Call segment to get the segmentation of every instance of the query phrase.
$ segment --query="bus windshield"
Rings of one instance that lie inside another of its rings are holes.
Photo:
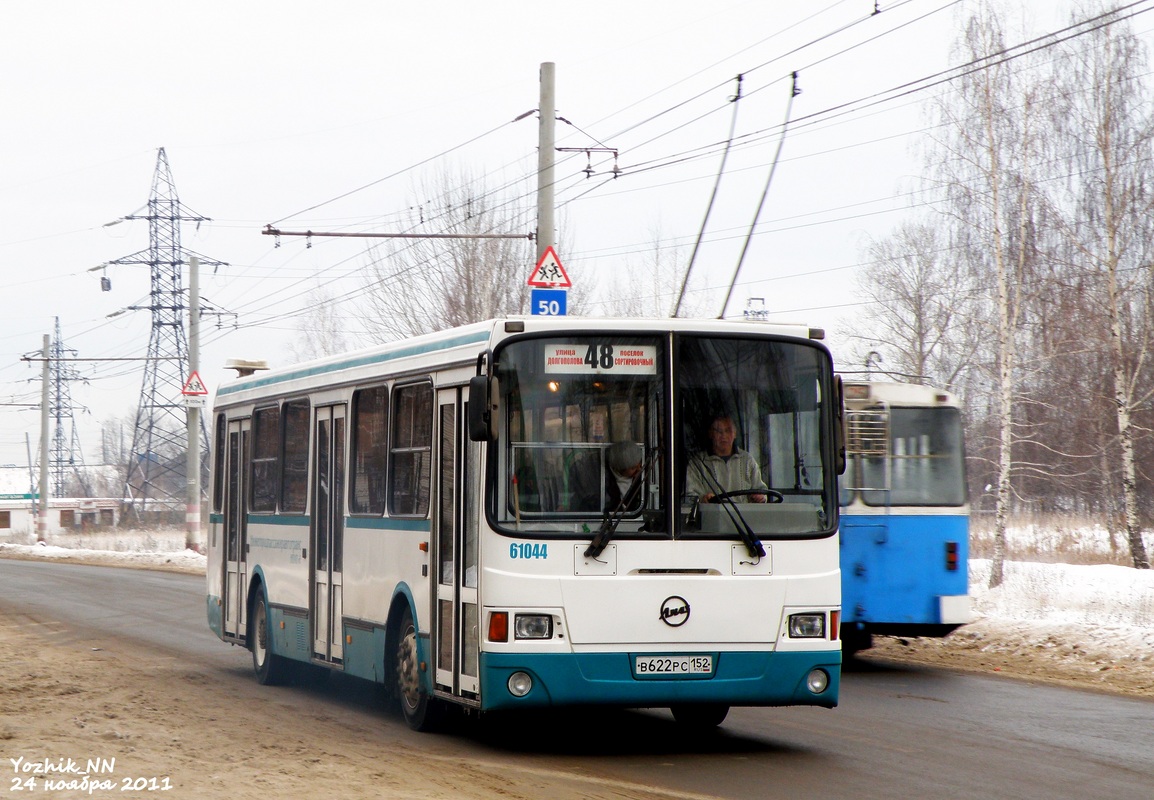
[[[744,525],[757,536],[828,534],[835,520],[831,475],[824,460],[826,452],[821,421],[828,383],[828,360],[820,349],[795,342],[718,336],[683,336],[678,349],[678,463],[674,468],[679,481],[682,533],[687,537],[735,533]]]
[[[678,334],[659,336],[606,334],[515,340],[499,351],[497,363],[502,419],[496,489],[490,505],[499,528],[515,533],[591,535],[606,515],[614,516],[614,537],[731,538],[822,535],[831,532],[836,514],[835,488],[823,454],[828,453],[820,421],[830,379],[829,359],[819,346],[767,338]],[[725,428],[720,444],[713,441],[710,431]]]
[[[591,519],[622,511],[622,530],[640,531],[648,517],[656,519],[662,506],[657,453],[660,441],[659,426],[666,384],[666,348],[662,339],[625,336],[575,336],[512,342],[501,353],[498,373],[505,421],[496,520],[517,527],[548,531],[585,532]]]

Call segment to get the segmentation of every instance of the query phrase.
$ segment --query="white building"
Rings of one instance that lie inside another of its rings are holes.
[[[11,541],[36,535],[37,530],[35,508],[38,503],[38,492],[31,488],[32,479],[26,467],[0,467],[0,541]],[[117,524],[121,502],[119,498],[59,498],[49,497],[48,533],[80,532],[101,528],[111,528]]]

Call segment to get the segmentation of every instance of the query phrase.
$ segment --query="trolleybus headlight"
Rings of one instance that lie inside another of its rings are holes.
[[[514,618],[514,635],[516,639],[551,639],[553,634],[552,616],[540,614],[516,614]]]
[[[511,694],[517,697],[523,697],[531,691],[532,687],[532,678],[526,672],[518,671],[511,674],[507,682],[507,686]]]
[[[789,616],[789,637],[794,638],[825,638],[825,613],[805,613],[803,614],[793,614]]]
[[[819,694],[825,691],[829,684],[829,676],[823,669],[812,669],[807,676],[806,683],[808,689],[815,694]]]

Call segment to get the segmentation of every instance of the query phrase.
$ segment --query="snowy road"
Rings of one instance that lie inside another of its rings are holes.
[[[348,755],[342,775],[372,777],[387,758],[428,758],[443,778],[459,767],[462,780],[475,781],[478,772],[501,775],[501,794],[513,797],[547,793],[557,797],[752,797],[1099,798],[1147,800],[1154,785],[1154,749],[1148,738],[1154,726],[1154,702],[932,670],[862,667],[845,675],[839,709],[735,709],[715,738],[687,738],[664,711],[606,713],[522,718],[498,727],[463,726],[453,737],[414,734],[359,681],[335,679],[322,688],[265,688],[247,674],[247,654],[216,640],[204,624],[203,578],[169,573],[0,559],[0,613],[6,621],[57,644],[104,648],[124,658],[176,660],[182,670],[208,677],[202,691],[229,697],[238,716],[267,715],[267,729]],[[242,760],[260,764],[266,748],[254,740],[240,738],[232,745]],[[219,725],[219,717],[189,715],[182,726]],[[33,755],[8,752],[13,740],[0,741],[0,756]]]

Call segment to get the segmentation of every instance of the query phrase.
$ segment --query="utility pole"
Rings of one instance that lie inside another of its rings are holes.
[[[41,421],[40,480],[39,485],[40,503],[37,524],[37,543],[45,543],[48,531],[49,501],[49,465],[50,453],[49,449],[50,391],[50,367],[49,362],[51,342],[51,336],[46,333],[43,337],[43,348]]]
[[[555,185],[554,171],[555,155],[555,63],[543,62],[540,68],[538,189],[537,262],[544,255],[547,249],[555,245],[555,223],[554,219]]]
[[[187,409],[187,464],[186,549],[198,550],[200,535],[201,485],[201,451],[200,442],[201,420],[199,403],[204,402],[204,397],[190,395],[186,397]],[[200,309],[199,286],[199,259],[193,255],[189,261],[189,345],[188,376],[198,375],[199,363],[199,323]]]

